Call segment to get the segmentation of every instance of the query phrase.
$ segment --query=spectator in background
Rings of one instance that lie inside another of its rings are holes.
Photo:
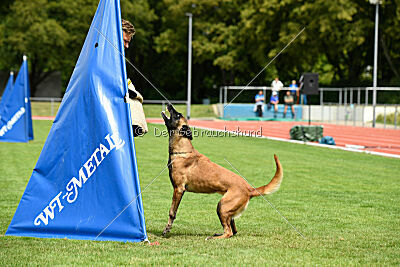
[[[264,96],[263,91],[260,90],[258,94],[255,97],[255,106],[254,111],[256,112],[256,116],[259,117],[263,117],[263,107],[265,99]]]
[[[295,119],[295,115],[294,106],[294,97],[291,92],[291,91],[288,90],[286,93],[286,95],[284,97],[284,101],[285,105],[283,115],[284,119],[286,116],[288,106],[289,107],[290,107],[292,114],[292,118]]]
[[[295,80],[292,80],[292,84],[289,86],[291,95],[293,96],[294,100],[293,104],[294,103],[300,103],[298,102],[299,98],[299,88]]]
[[[272,92],[276,92],[278,97],[279,94],[279,91],[282,90],[283,86],[284,86],[282,82],[280,81],[278,77],[276,77],[274,81],[271,84],[272,89],[271,87]]]
[[[278,107],[279,100],[277,92],[273,91],[271,97],[270,96],[270,100],[269,104],[274,106],[274,118],[276,118],[277,117]]]

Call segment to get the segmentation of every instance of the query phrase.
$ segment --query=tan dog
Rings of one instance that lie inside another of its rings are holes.
[[[274,155],[276,166],[276,173],[270,182],[266,185],[255,189],[246,182],[243,178],[236,174],[209,160],[207,157],[195,150],[191,142],[192,138],[192,133],[185,118],[170,105],[167,108],[170,114],[170,119],[162,112],[162,116],[169,132],[169,160],[168,162],[170,179],[174,189],[172,203],[169,213],[169,220],[163,232],[163,236],[171,230],[173,222],[176,217],[177,210],[183,195],[186,191],[197,193],[219,193],[223,196],[217,207],[217,213],[224,230],[224,234],[217,234],[206,239],[221,238],[228,238],[237,233],[234,218],[239,216],[246,208],[251,198],[258,196],[272,193],[278,190],[282,180],[283,174],[282,167],[276,155]]]

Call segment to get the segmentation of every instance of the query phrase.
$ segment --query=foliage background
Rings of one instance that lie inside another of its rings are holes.
[[[193,49],[192,88],[193,102],[198,103],[205,97],[215,102],[219,94],[216,88],[222,85],[245,85],[305,26],[305,32],[287,49],[251,85],[268,85],[277,74],[287,86],[292,79],[299,79],[302,72],[319,72],[322,86],[372,86],[375,7],[366,0],[314,0],[310,1],[292,0],[183,0],[179,1],[167,0],[121,0],[122,16],[134,23],[137,33],[126,56],[169,98],[182,99],[186,98],[187,68],[187,50],[188,20],[184,13],[193,12]],[[67,85],[99,0],[2,0],[0,4],[0,70],[18,69],[23,53],[27,54],[30,60],[32,94],[35,95],[36,85],[53,71],[61,71],[64,91]],[[378,86],[400,86],[400,0],[385,0],[380,7]],[[147,99],[160,99],[159,95],[131,66],[127,65],[128,75]]]

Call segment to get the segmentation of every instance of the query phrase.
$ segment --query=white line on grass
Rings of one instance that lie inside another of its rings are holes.
[[[390,157],[395,158],[399,158],[400,160],[400,155],[393,154],[380,152],[363,150],[356,149],[347,147],[343,147],[334,145],[329,145],[311,142],[302,141],[296,140],[292,140],[281,138],[276,137],[260,136],[256,136],[247,134],[243,134],[244,136],[251,137],[267,139],[276,141],[291,142],[289,143],[303,144],[312,146],[328,148],[333,149],[337,149],[347,151],[362,153],[370,154],[380,156]],[[224,131],[226,130],[221,130],[217,129],[202,127],[196,127],[196,128],[208,130],[219,131]],[[234,131],[225,131],[230,133],[235,134],[235,132]]]
[[[319,147],[348,151],[353,152],[364,153],[378,156],[382,156],[400,159],[400,155],[393,154],[381,152],[362,150],[356,149],[354,148],[344,147],[333,145],[329,145],[311,142],[308,142],[296,140],[291,140],[282,138],[265,136],[255,136],[254,134],[240,133],[241,136],[251,137],[258,138],[266,139],[270,140],[287,142],[312,146]],[[206,127],[191,126],[194,128],[205,130],[230,133],[234,135],[238,135],[237,132]],[[163,123],[151,122],[153,124],[159,124],[163,125]]]

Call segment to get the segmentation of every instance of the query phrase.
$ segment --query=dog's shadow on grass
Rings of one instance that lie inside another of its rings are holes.
[[[150,230],[152,231],[148,231],[147,230],[148,234],[155,236],[154,237],[165,239],[168,239],[176,237],[196,237],[203,238],[204,236],[204,239],[211,236],[213,236],[217,233],[210,233],[212,232],[207,233],[203,232],[204,233],[184,232],[170,232],[165,235],[162,234],[162,231],[156,230]],[[267,235],[266,233],[246,233],[244,230],[243,232],[235,236],[237,237],[244,236],[248,236],[254,238],[264,238],[267,236],[269,236],[271,239],[280,240],[283,238],[282,232],[281,234],[275,233],[276,234]]]
[[[175,237],[189,236],[196,237],[202,237],[207,238],[206,237],[214,235],[214,233],[204,233],[200,234],[198,233],[194,233],[184,232],[186,233],[180,232],[171,232],[164,235],[162,233],[164,232],[160,231],[157,231],[146,231],[150,234],[155,236],[156,237],[163,238],[167,239]]]

